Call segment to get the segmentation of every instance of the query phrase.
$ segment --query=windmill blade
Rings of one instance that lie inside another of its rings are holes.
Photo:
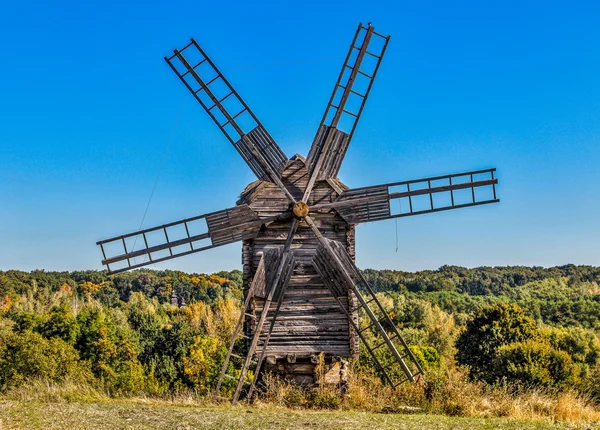
[[[172,69],[225,135],[259,179],[277,183],[288,159],[252,111],[193,38],[190,43],[180,50],[175,49],[173,55],[165,59]]]
[[[315,205],[311,206],[311,211],[335,209],[348,223],[352,224],[417,215],[499,202],[496,193],[497,180],[494,176],[496,168],[488,169],[400,182],[379,185],[345,190],[335,202]],[[392,210],[392,200],[398,200],[398,207]]]
[[[361,22],[357,30],[327,106],[321,122],[307,158],[307,163],[312,182],[319,180],[336,177],[349,145],[370,92],[388,43],[390,36],[384,36],[376,32],[370,24],[366,27]],[[309,189],[313,186],[309,183]]]
[[[414,382],[417,376],[423,374],[423,369],[376,296],[348,254],[343,244],[323,237],[311,218],[308,215],[305,219],[318,239],[320,244],[313,259],[313,263],[315,268],[348,318],[356,336],[360,338],[387,382],[395,388],[400,384],[406,381]],[[366,323],[361,323],[360,318],[357,322],[349,310],[343,305],[341,299],[348,296],[348,291],[352,292],[358,300],[359,312],[363,312]]]
[[[245,204],[231,208],[119,236],[97,242],[103,253],[103,261],[110,273],[116,273],[136,268],[213,248],[245,239],[254,237],[262,225],[277,220],[291,217],[291,213],[284,213],[275,217],[262,218]]]

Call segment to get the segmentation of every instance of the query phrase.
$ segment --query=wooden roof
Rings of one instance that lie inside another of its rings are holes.
[[[288,208],[289,202],[281,190],[274,184],[268,181],[260,180],[256,180],[248,185],[241,194],[239,200],[235,203],[238,205],[246,204],[261,212],[260,208],[254,207],[258,200],[263,200],[267,199],[272,204],[271,209],[284,211]],[[306,162],[306,158],[296,153],[285,165],[282,176],[282,181],[297,200],[301,200],[309,178]],[[337,178],[329,178],[327,179],[318,181],[314,191],[311,196],[309,205],[321,202],[325,199],[336,199],[344,191],[349,188]]]

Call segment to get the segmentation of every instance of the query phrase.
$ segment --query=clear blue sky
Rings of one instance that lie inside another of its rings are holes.
[[[599,179],[600,151],[600,8],[597,2],[514,1],[492,2],[471,1],[445,2],[306,1],[298,2],[143,2],[85,1],[41,2],[3,2],[0,15],[0,268],[62,270],[101,268],[97,240],[137,230],[180,110],[181,117],[144,225],[148,227],[232,206],[243,187],[255,177],[161,58],[195,37],[249,104],[288,156],[307,152],[358,22],[372,21],[377,30],[393,37],[339,177],[353,187],[497,166],[501,204],[400,219],[398,225],[400,249],[395,253],[395,220],[362,225],[357,229],[357,264],[362,267],[414,270],[441,266],[600,264]],[[157,267],[209,272],[241,267],[239,243],[164,263]]]

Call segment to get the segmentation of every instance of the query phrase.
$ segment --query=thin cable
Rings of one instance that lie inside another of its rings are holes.
[[[395,218],[395,222],[396,236],[396,249],[395,251],[397,254],[398,250],[398,218]]]
[[[399,246],[398,227],[398,218],[395,218],[396,236],[396,253],[398,252]],[[403,213],[402,212],[401,203],[401,199],[398,199],[399,207],[399,214]]]
[[[173,128],[165,151],[163,156],[159,170],[153,185],[152,190],[139,226],[138,231],[141,231],[151,203],[154,194],[166,161],[173,139],[179,123],[184,105],[184,101],[183,99]],[[132,249],[134,251],[139,235],[136,235]],[[144,263],[146,258],[146,255],[144,255]],[[135,257],[134,260],[135,263]]]

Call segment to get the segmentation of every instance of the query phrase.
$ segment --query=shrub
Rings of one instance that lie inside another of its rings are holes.
[[[510,382],[530,388],[534,386],[547,387],[564,387],[570,382],[574,382],[575,376],[575,368],[569,354],[564,351],[559,351],[544,343],[533,341],[527,341],[510,344],[499,348],[494,364],[496,376],[502,375]]]
[[[197,336],[189,352],[189,356],[184,357],[184,372],[197,390],[202,394],[207,394],[211,389],[215,387],[221,371],[221,367],[225,358],[227,351],[216,337],[205,337]]]
[[[0,390],[4,391],[12,387],[18,386],[28,381],[41,378],[53,382],[59,382],[67,378],[74,380],[88,381],[92,379],[91,373],[79,359],[79,355],[75,349],[60,338],[45,339],[38,333],[27,331],[21,333],[14,333],[10,332],[1,334],[0,343]]]
[[[418,346],[410,346],[410,349],[417,360],[420,363],[424,370],[439,368],[441,364],[441,357],[439,353],[435,348],[427,346]]]
[[[593,366],[600,362],[600,341],[592,331],[577,327],[570,327],[568,328],[549,328],[544,331],[544,336],[552,346],[553,348],[567,352],[570,355],[574,362],[587,364]]]

